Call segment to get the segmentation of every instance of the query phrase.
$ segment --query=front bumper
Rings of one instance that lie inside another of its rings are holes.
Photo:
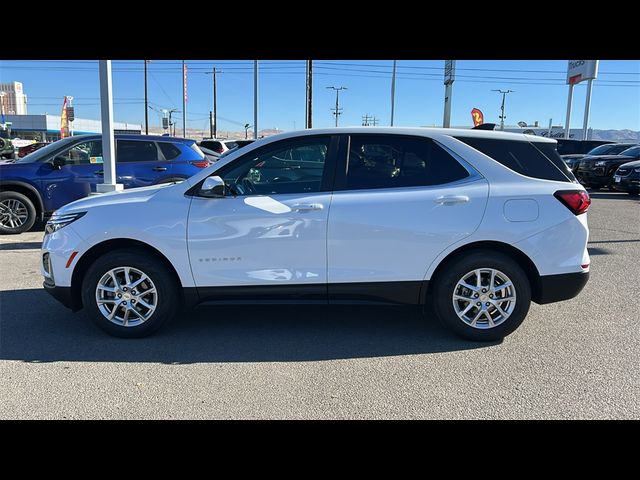
[[[71,287],[63,287],[57,286],[52,282],[48,279],[46,279],[43,284],[44,289],[66,307],[70,309],[75,312],[82,308],[74,302],[71,292]]]
[[[534,301],[539,304],[546,304],[571,299],[578,295],[582,290],[586,284],[589,278],[589,271],[585,272],[569,273],[554,275],[550,275],[540,276],[538,291],[534,293]]]
[[[612,184],[615,190],[626,192],[636,193],[640,192],[640,176],[632,176],[630,175],[626,177],[621,177],[620,182],[613,182]]]

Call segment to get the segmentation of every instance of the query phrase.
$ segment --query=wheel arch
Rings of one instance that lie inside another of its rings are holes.
[[[538,302],[541,295],[541,287],[540,274],[534,262],[521,250],[509,244],[497,241],[476,241],[459,247],[451,252],[444,258],[439,263],[432,274],[423,297],[423,301],[426,301],[427,297],[433,290],[433,284],[438,281],[438,277],[442,271],[446,270],[447,265],[467,252],[475,250],[489,250],[501,253],[513,258],[516,262],[524,271],[530,283],[532,297],[532,301]]]
[[[197,299],[192,298],[191,291],[196,289],[184,289],[180,278],[175,268],[165,255],[161,253],[158,249],[146,243],[139,240],[128,238],[119,238],[117,239],[110,239],[99,243],[93,246],[79,258],[72,274],[71,283],[71,302],[73,311],[79,310],[83,307],[81,294],[82,282],[89,268],[94,261],[102,255],[113,250],[123,248],[131,248],[142,249],[154,256],[164,264],[173,277],[180,290],[183,301],[188,305],[192,305],[197,303]]]
[[[26,182],[9,180],[0,182],[0,192],[6,192],[11,191],[23,194],[32,201],[36,210],[36,216],[41,220],[43,219],[45,213],[42,198],[36,187]]]

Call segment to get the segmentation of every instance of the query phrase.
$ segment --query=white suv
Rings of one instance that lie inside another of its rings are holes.
[[[84,307],[100,327],[116,336],[141,337],[152,333],[177,314],[178,308],[203,303],[256,302],[425,304],[431,302],[439,319],[456,333],[473,340],[496,340],[513,332],[525,318],[531,302],[546,303],[575,297],[587,282],[589,270],[587,212],[591,199],[556,152],[555,141],[526,135],[473,130],[364,127],[298,131],[266,138],[231,154],[182,183],[140,188],[82,199],[60,208],[48,222],[42,249],[44,287],[74,312]]]

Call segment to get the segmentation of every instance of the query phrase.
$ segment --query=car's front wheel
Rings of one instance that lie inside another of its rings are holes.
[[[445,270],[437,276],[433,292],[434,308],[437,316],[444,325],[462,337],[476,341],[498,341],[516,330],[528,313],[531,299],[531,289],[527,276],[518,263],[507,255],[489,250],[474,250],[466,253],[444,266]]]
[[[18,234],[29,230],[34,224],[36,220],[36,210],[31,200],[26,196],[18,192],[6,191],[0,193],[0,234]]]
[[[105,254],[97,259],[86,273],[82,286],[82,294],[83,304],[96,324],[102,329],[111,335],[128,338],[137,338],[149,335],[157,330],[174,317],[177,311],[180,299],[175,279],[162,260],[141,249],[119,249]]]

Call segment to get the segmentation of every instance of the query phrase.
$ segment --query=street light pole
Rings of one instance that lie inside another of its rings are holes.
[[[501,126],[500,128],[503,132],[504,128],[504,121],[506,117],[505,114],[505,102],[506,94],[516,92],[512,90],[507,89],[509,90],[504,91],[497,89],[498,90],[493,90],[491,91],[496,91],[502,94],[501,113],[500,120],[501,118]]]

